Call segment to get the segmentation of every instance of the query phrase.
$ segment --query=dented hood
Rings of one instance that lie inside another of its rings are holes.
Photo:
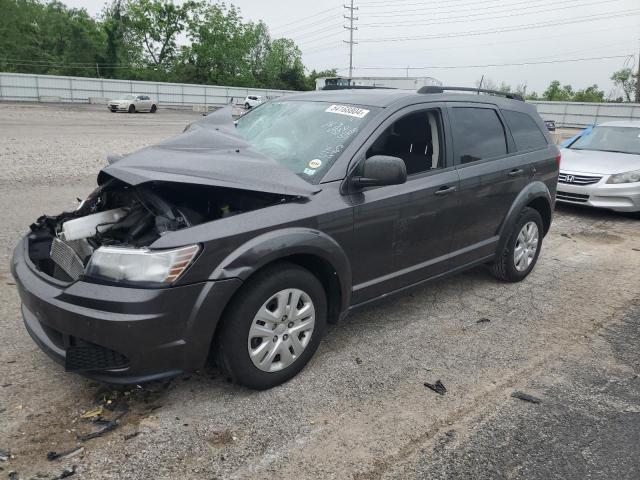
[[[225,107],[196,121],[188,126],[182,134],[153,146],[148,147],[119,158],[101,171],[98,182],[102,183],[108,175],[133,185],[156,181],[206,185],[296,196],[309,196],[320,191],[319,187],[308,183],[272,159],[252,149],[251,145],[238,135],[233,122],[231,107]]]

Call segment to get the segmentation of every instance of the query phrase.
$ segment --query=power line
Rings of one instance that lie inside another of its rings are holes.
[[[516,17],[518,16],[552,12],[562,10],[575,8],[577,6],[584,7],[623,1],[625,0],[600,0],[589,3],[583,3],[579,0],[570,0],[567,2],[555,2],[532,6],[534,8],[543,8],[539,10],[532,11],[525,9],[515,11],[510,9],[493,12],[476,13],[465,15],[459,15],[430,19],[430,22],[418,21],[413,21],[398,23],[367,23],[361,24],[361,26],[376,27],[413,26],[418,26],[435,25],[457,23],[465,23]],[[531,7],[531,1],[523,1],[512,5],[526,4]],[[551,8],[546,8],[550,5],[566,4],[571,3],[568,5]],[[504,13],[506,12],[512,12],[506,15],[493,15],[496,13]],[[451,20],[444,23],[443,20]]]
[[[495,3],[497,0],[481,0],[476,2],[470,2],[458,5],[455,5],[454,9],[446,10],[437,9],[431,7],[427,10],[423,9],[415,9],[411,10],[403,9],[395,9],[383,12],[367,13],[367,17],[381,17],[385,18],[392,17],[403,17],[408,15],[413,16],[426,16],[424,15],[434,16],[440,14],[458,13],[463,8],[465,12],[471,10],[489,10],[496,7],[505,7],[504,3],[493,5],[488,5],[478,8],[473,8],[467,9],[467,7],[474,7],[481,5]],[[510,6],[519,5],[528,2],[518,2],[509,4]],[[532,1],[527,3],[536,3],[536,0]],[[553,3],[548,4],[552,5]]]
[[[356,69],[369,70],[415,70],[438,69],[481,68],[511,66],[522,66],[546,64],[566,63],[607,59],[624,58],[628,57],[628,53],[627,55],[619,55],[570,59],[538,61],[532,61],[487,64],[463,65],[435,65],[419,67],[393,67],[359,66],[355,67]]]
[[[280,29],[286,26],[295,24],[300,22],[322,14],[338,8],[339,7],[335,6],[330,8],[323,10],[310,14],[308,14],[303,17],[290,22],[273,27],[274,30]]]
[[[544,23],[539,23],[520,25],[499,29],[480,30],[456,33],[406,37],[389,37],[362,39],[359,42],[366,43],[397,42],[405,41],[426,40],[440,38],[448,38],[474,36],[491,34],[541,28],[594,21],[616,18],[623,16],[634,16],[640,14],[640,10],[629,10],[616,12],[612,14],[597,15]]]
[[[331,22],[335,22],[340,16],[339,12],[332,13],[332,15],[318,19],[309,18],[307,21],[304,21],[295,27],[286,29],[282,31],[278,31],[276,28],[274,35],[279,36],[284,36],[289,35],[293,32],[304,30],[309,28],[313,28],[320,25]]]

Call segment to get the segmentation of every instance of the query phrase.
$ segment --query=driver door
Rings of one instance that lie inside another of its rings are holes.
[[[408,178],[405,184],[366,188],[350,195],[354,208],[354,250],[351,254],[352,261],[353,289],[352,304],[357,304],[414,284],[447,271],[454,226],[453,214],[458,204],[459,176],[453,165],[446,127],[446,110],[442,105],[430,104],[409,107],[398,112],[385,121],[355,157],[358,163],[373,155],[388,155],[402,158],[407,168]]]

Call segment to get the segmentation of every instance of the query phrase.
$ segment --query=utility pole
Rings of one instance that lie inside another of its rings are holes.
[[[640,103],[640,53],[639,51],[638,62],[638,70],[636,76],[636,84],[635,101],[636,103]]]
[[[358,43],[353,40],[353,31],[358,29],[354,25],[354,21],[358,20],[358,18],[354,16],[354,11],[359,9],[358,7],[354,7],[354,0],[350,0],[350,5],[344,5],[345,9],[349,10],[349,16],[345,15],[344,18],[349,20],[349,26],[344,26],[345,29],[349,30],[349,41],[343,41],[349,45],[349,85],[351,85],[352,76],[353,70],[353,45]]]

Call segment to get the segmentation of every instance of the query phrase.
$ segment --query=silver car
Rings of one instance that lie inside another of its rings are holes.
[[[124,112],[133,113],[146,111],[154,114],[157,110],[157,101],[148,95],[144,94],[127,94],[118,99],[110,100],[107,105],[108,109],[112,112]]]
[[[558,202],[577,204],[623,212],[640,212],[640,121],[616,121],[601,124],[587,131],[561,150],[562,157],[556,198]]]

